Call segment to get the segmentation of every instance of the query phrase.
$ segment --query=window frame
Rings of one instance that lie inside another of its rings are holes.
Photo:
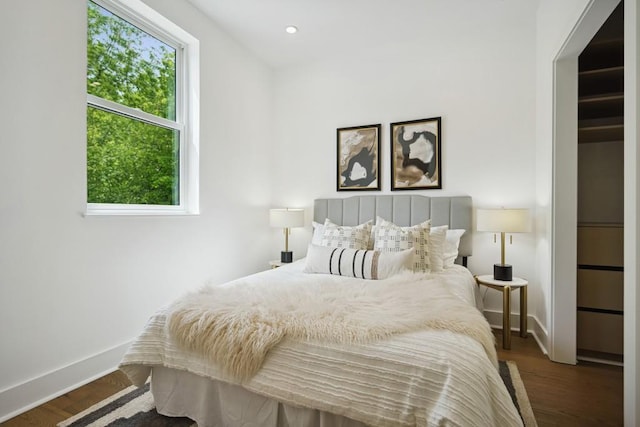
[[[179,205],[166,205],[91,203],[87,199],[85,215],[192,215],[199,214],[199,50],[199,41],[194,37],[153,9],[139,0],[90,0],[168,45],[176,49],[176,117],[175,121],[148,113],[87,93],[87,107],[96,108],[112,114],[116,114],[149,124],[179,131]]]

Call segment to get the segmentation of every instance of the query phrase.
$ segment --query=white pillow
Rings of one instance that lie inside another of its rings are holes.
[[[377,225],[375,224],[373,224],[371,229],[369,242],[368,245],[367,249],[369,250],[373,250],[374,248],[375,236],[375,232]]]
[[[314,221],[312,221],[313,231],[311,243],[317,245],[321,245],[324,231],[324,225]]]
[[[410,227],[402,227],[378,217],[376,227],[375,234],[374,249],[384,252],[397,252],[412,248],[414,249],[413,270],[419,272],[429,272],[429,245],[430,219],[418,225]]]
[[[355,226],[339,226],[326,219],[324,225],[324,229],[321,244],[321,246],[356,249],[367,249],[368,247],[371,231],[373,221],[371,220],[365,223]]]
[[[307,273],[318,273],[338,275],[367,279],[384,279],[405,270],[410,270],[413,259],[413,249],[392,253],[383,253],[378,251],[328,247],[310,244],[308,248],[305,267],[303,271]]]
[[[431,272],[439,272],[443,271],[444,263],[444,254],[448,225],[441,226],[431,227],[429,235],[429,259],[430,263],[429,265]]]
[[[454,265],[455,261],[458,256],[458,249],[461,236],[465,233],[465,229],[455,229],[451,230],[447,230],[445,244],[443,260],[443,264],[444,268],[450,267]]]

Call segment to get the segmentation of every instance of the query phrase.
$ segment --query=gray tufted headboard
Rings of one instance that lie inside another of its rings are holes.
[[[325,199],[315,199],[314,204],[314,221],[322,223],[327,218],[339,225],[353,226],[365,222],[378,216],[402,226],[416,225],[428,219],[432,219],[432,226],[449,225],[449,229],[465,229],[466,233],[461,238],[459,248],[459,256],[464,257],[472,255],[472,200],[470,196],[435,197],[416,195],[377,195],[375,196],[355,196],[347,198]]]

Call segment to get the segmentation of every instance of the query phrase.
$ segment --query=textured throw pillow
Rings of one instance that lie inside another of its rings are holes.
[[[452,230],[447,230],[446,236],[444,253],[443,260],[443,264],[445,268],[453,266],[458,255],[458,249],[461,236],[465,233],[465,229],[454,229]]]
[[[418,225],[410,227],[402,227],[378,217],[377,221],[375,234],[374,249],[384,252],[397,252],[412,248],[414,249],[413,270],[417,272],[429,272],[429,245],[430,219]]]
[[[431,272],[439,272],[443,271],[444,265],[444,254],[448,225],[431,227],[429,237],[429,264]]]
[[[371,231],[373,221],[369,221],[365,223],[355,226],[339,226],[326,219],[325,222],[321,246],[356,249],[367,249],[368,247]]]
[[[309,244],[304,272],[309,273],[318,273],[338,275],[367,279],[384,279],[405,270],[410,270],[413,259],[413,250],[409,249],[404,251],[391,253],[383,253],[378,251],[328,247]]]

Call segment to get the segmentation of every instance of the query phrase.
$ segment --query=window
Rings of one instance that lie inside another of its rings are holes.
[[[87,11],[88,20],[87,43],[87,214],[178,214],[198,212],[198,117],[197,92],[199,88],[198,63],[198,41],[138,0],[89,0]]]

